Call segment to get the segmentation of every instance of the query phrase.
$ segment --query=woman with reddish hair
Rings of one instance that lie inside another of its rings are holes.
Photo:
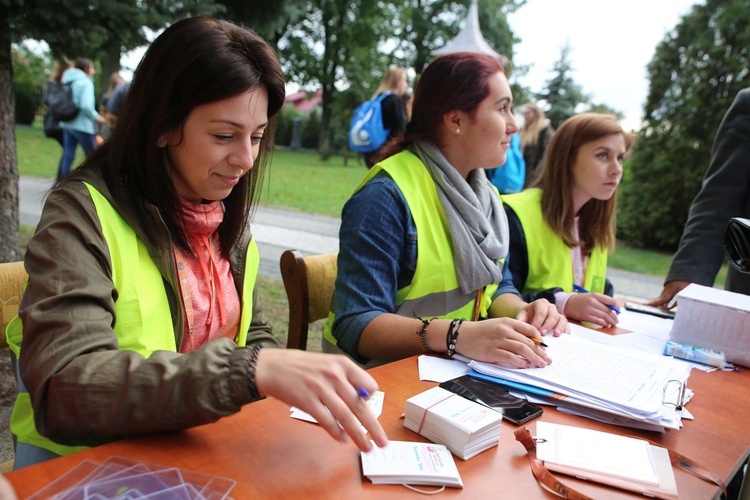
[[[404,132],[378,152],[377,161],[343,209],[337,277],[332,310],[325,332],[324,351],[342,350],[361,363],[389,361],[426,352],[460,354],[473,359],[518,367],[544,366],[551,361],[540,346],[540,335],[567,331],[567,322],[547,300],[524,303],[506,272],[504,261],[508,247],[507,220],[498,194],[481,169],[503,165],[512,134],[519,130],[511,111],[513,96],[499,60],[475,53],[455,53],[438,58],[425,69],[415,90],[411,121]]]

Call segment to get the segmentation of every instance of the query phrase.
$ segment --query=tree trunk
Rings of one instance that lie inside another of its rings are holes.
[[[330,144],[329,129],[332,113],[333,85],[323,85],[322,106],[321,121],[320,126],[318,151],[323,154],[330,154]]]
[[[18,239],[19,209],[18,175],[16,153],[15,124],[15,108],[13,96],[13,74],[11,54],[11,45],[8,7],[0,3],[0,262],[7,262],[20,260]]]

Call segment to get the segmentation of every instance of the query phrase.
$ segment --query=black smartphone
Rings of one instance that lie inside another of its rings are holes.
[[[460,377],[440,383],[441,387],[492,409],[502,414],[503,418],[516,425],[520,425],[542,415],[543,408],[524,399],[512,395],[505,389],[495,384],[475,379],[465,375]]]
[[[675,311],[658,307],[651,306],[644,304],[630,302],[626,302],[625,306],[627,310],[640,313],[647,314],[662,318],[669,319],[675,319]]]

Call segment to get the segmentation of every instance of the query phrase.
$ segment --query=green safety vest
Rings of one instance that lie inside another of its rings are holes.
[[[452,250],[450,229],[433,180],[427,169],[417,157],[408,151],[404,151],[387,159],[371,168],[355,192],[359,190],[380,171],[384,171],[393,179],[404,196],[417,230],[417,260],[415,273],[410,284],[396,292],[396,314],[410,317],[414,314],[423,317],[454,318],[472,319],[477,292],[466,294],[460,289]],[[489,284],[484,288],[480,309],[480,317],[486,317],[498,284]],[[334,315],[331,311],[324,330],[324,337],[335,345],[336,341],[331,331]]]
[[[542,191],[536,187],[519,193],[502,196],[503,202],[512,208],[518,217],[525,234],[528,259],[528,275],[521,293],[526,294],[558,287],[569,293],[572,292],[574,283],[572,258],[570,249],[563,240],[544,220],[541,208]],[[598,244],[588,259],[583,287],[590,292],[604,293],[607,264],[607,251]]]
[[[85,184],[91,196],[110,252],[113,283],[118,292],[118,298],[115,304],[116,318],[114,329],[120,349],[134,351],[147,358],[157,351],[177,351],[176,338],[166,291],[161,273],[151,258],[146,247],[133,230],[103,195],[91,185]],[[38,433],[36,426],[29,392],[19,392],[11,416],[11,430],[19,442],[41,447],[59,455],[64,455],[87,449],[87,446],[69,446],[58,444]],[[253,293],[259,265],[259,255],[257,245],[253,238],[247,250],[242,299],[242,309],[239,328],[235,343],[241,347],[245,345],[248,329],[252,319]],[[9,323],[6,331],[9,347],[19,360],[23,329],[20,317],[16,316]]]

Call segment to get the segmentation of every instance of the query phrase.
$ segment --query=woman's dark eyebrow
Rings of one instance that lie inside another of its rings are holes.
[[[214,119],[216,120],[211,120],[211,123],[222,123],[230,125],[243,130],[246,128],[244,125],[234,121],[230,120],[218,119]],[[263,122],[265,123],[260,124],[256,127],[256,131],[258,129],[265,128],[268,126],[268,122]]]

